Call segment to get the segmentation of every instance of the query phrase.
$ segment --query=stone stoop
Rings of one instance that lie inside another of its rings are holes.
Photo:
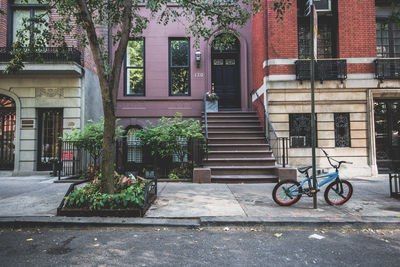
[[[269,145],[266,143],[262,127],[257,115],[255,112],[244,112],[236,111],[234,112],[212,112],[207,113],[208,129],[208,148],[209,152],[208,157],[205,161],[205,168],[209,169],[211,173],[211,182],[216,183],[274,183],[279,181],[279,166],[276,166],[276,162]]]

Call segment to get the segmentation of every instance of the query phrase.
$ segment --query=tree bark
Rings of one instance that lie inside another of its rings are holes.
[[[115,114],[114,105],[112,101],[103,101],[104,117],[103,149],[101,167],[102,165],[102,174],[101,183],[103,192],[111,194],[114,193],[114,173],[115,151],[115,125],[116,119]],[[112,87],[107,90],[112,91]]]

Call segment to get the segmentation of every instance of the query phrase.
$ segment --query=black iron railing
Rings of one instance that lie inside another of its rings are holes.
[[[400,79],[400,58],[381,58],[375,60],[375,75],[376,79],[378,79],[382,81],[385,79]]]
[[[184,154],[184,158],[182,162],[177,156],[166,158],[161,158],[157,155],[153,155],[151,149],[148,147],[143,145],[139,142],[132,146],[127,146],[126,140],[122,139],[117,141],[116,152],[116,163],[117,171],[121,173],[138,175],[149,178],[155,177],[158,178],[167,178],[169,174],[172,170],[184,171],[183,175],[187,178],[193,178],[193,169],[196,167],[200,167],[204,165],[203,161],[206,153],[206,141],[202,138],[196,138],[185,142],[183,154]],[[134,150],[136,157],[128,157],[129,149]]]
[[[266,141],[269,145],[275,157],[277,163],[285,168],[288,163],[288,155],[289,139],[286,137],[278,137],[273,126],[272,125],[265,107],[263,102],[257,92],[255,92],[256,97],[259,104],[262,109],[264,117],[264,123],[263,127],[264,131],[264,135],[266,139]]]
[[[96,168],[98,169],[100,165],[101,159],[101,155],[96,156],[94,155],[90,155],[88,151],[78,148],[74,141],[59,141],[58,146],[58,158],[54,161],[53,172],[55,177],[57,174],[59,181],[63,177],[81,176],[84,171],[88,171],[89,167],[94,172]]]
[[[342,59],[320,59],[316,61],[315,68],[315,80],[325,81],[326,80],[339,80],[343,81],[343,80],[347,79],[347,64],[346,60]],[[298,60],[295,62],[296,68],[296,79],[301,81],[306,80],[310,80],[310,60]]]
[[[83,56],[81,52],[77,49],[73,47],[69,47],[64,50],[60,51],[58,47],[49,47],[39,50],[41,51],[36,51],[34,55],[30,54],[28,48],[26,48],[26,56],[22,61],[29,62],[35,62],[39,61],[46,62],[58,62],[56,63],[65,62],[74,62],[82,66],[83,64]],[[9,47],[0,47],[0,62],[9,62],[13,58],[12,54],[13,48]]]

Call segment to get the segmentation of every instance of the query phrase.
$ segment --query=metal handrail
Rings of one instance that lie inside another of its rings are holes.
[[[269,145],[276,159],[278,164],[281,164],[285,168],[288,163],[288,146],[289,148],[288,141],[289,139],[286,137],[278,137],[274,128],[270,120],[265,106],[257,92],[254,92],[257,97],[257,101],[258,101],[263,110],[264,116],[264,133],[266,141]]]
[[[205,135],[207,143],[208,143],[208,124],[207,117],[206,102],[206,91],[204,91],[204,98],[203,96],[204,104],[204,112],[205,128]]]

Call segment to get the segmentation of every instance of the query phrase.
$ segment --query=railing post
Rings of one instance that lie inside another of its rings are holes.
[[[285,138],[282,138],[282,152],[283,150],[282,157],[282,167],[285,168],[286,166],[286,155]]]
[[[62,164],[62,143],[63,143],[60,139],[57,145],[58,145],[58,155],[57,166],[58,176],[58,180],[62,179],[61,178]]]

